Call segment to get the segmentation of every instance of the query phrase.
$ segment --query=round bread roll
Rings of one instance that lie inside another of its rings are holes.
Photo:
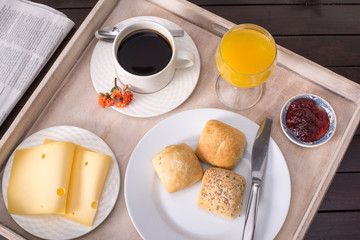
[[[183,143],[178,145],[172,145],[168,146],[163,149],[152,159],[152,163],[154,168],[162,183],[168,192],[171,193],[181,190],[195,183],[201,179],[203,175],[203,170],[201,165],[197,157],[191,148],[186,144]]]
[[[206,210],[220,215],[232,219],[234,219],[239,216],[242,210],[244,192],[245,190],[246,181],[244,177],[230,170],[220,168],[210,167],[205,171],[202,182],[200,193],[198,197],[198,206]]]
[[[244,134],[239,130],[231,126],[219,121],[215,120],[208,120],[202,132],[195,152],[199,159],[205,162],[215,166],[228,169],[232,169],[236,166],[243,154],[246,144],[246,139]]]

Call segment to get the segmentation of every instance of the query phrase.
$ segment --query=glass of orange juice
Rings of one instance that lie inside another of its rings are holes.
[[[263,88],[262,83],[268,79],[274,70],[276,65],[277,53],[276,43],[270,33],[263,28],[253,24],[241,24],[230,29],[222,38],[216,50],[216,64],[219,71],[220,75],[216,83],[216,91],[219,99],[227,106],[236,110],[242,110],[247,109],[255,105],[261,97]]]

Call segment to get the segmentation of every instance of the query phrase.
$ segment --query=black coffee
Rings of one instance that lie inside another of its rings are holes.
[[[117,56],[118,61],[123,68],[127,71],[133,74],[142,76],[146,76],[154,74],[160,71],[166,67],[170,60],[172,56],[172,49],[170,44],[168,40],[161,34],[157,32],[152,30],[145,29],[143,30],[138,30],[129,34],[124,38],[120,44],[118,49]]]

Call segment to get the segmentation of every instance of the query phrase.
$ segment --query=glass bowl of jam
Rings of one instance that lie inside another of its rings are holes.
[[[287,101],[283,107],[280,114],[280,122],[282,129],[287,137],[296,144],[305,147],[315,147],[323,144],[329,140],[334,134],[336,127],[336,116],[334,111],[330,104],[320,97],[312,94],[302,94],[294,97]]]

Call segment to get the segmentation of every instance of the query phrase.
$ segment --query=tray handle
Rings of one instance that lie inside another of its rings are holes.
[[[1,224],[0,225],[0,237],[2,237],[2,236],[6,238],[6,239],[13,240],[26,240],[26,239],[22,237],[13,231]]]
[[[181,0],[166,1],[160,0],[147,0],[162,8],[200,27],[203,28],[217,36],[221,37],[225,34],[228,29],[232,28],[235,24],[216,15],[198,6],[187,1]]]

